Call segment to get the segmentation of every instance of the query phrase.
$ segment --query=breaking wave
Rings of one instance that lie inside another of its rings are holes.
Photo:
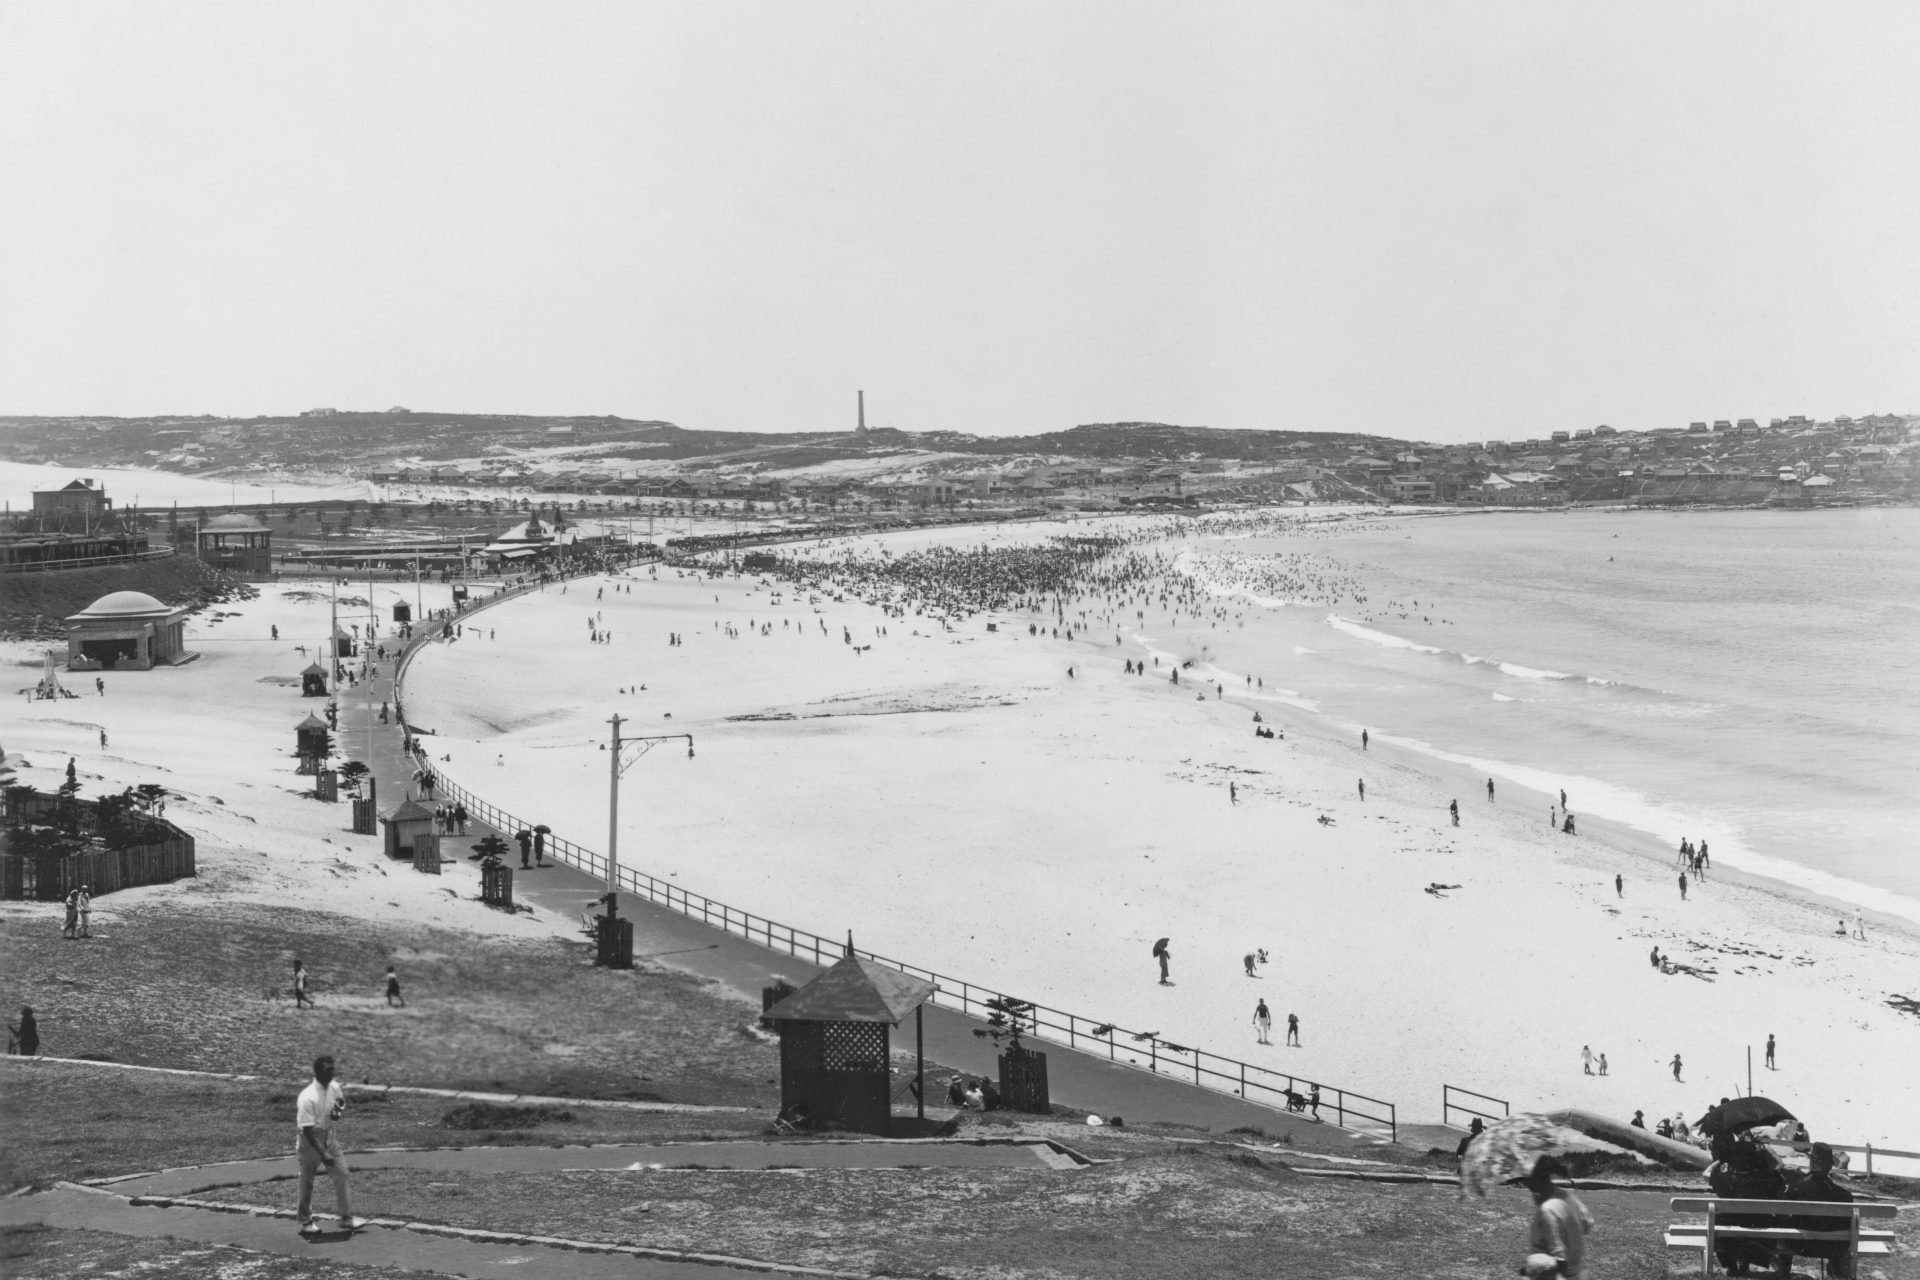
[[[1490,666],[1511,677],[1539,681],[1579,681],[1598,686],[1614,686],[1619,682],[1594,676],[1583,676],[1463,653],[1421,643],[1365,626],[1352,620],[1329,614],[1325,620],[1328,626],[1347,635],[1382,647],[1449,657],[1469,666],[1479,665]]]

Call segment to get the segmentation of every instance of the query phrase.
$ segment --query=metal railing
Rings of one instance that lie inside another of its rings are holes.
[[[1510,1115],[1510,1104],[1505,1100],[1443,1083],[1443,1107],[1441,1121],[1443,1125],[1452,1123],[1451,1112],[1459,1111],[1466,1115],[1492,1120],[1502,1119]],[[1454,1101],[1455,1095],[1500,1106],[1501,1110],[1498,1114]]]
[[[1920,1152],[1901,1151],[1875,1147],[1871,1144],[1855,1145],[1827,1143],[1833,1150],[1854,1153],[1865,1153],[1864,1176],[1874,1176],[1873,1160],[1876,1154],[1886,1159],[1920,1160]],[[1811,1146],[1812,1142],[1784,1141],[1767,1140],[1764,1145],[1776,1149],[1805,1154]]]

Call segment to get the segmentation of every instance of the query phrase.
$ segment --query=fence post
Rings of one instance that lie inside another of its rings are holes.
[[[1865,1170],[1866,1176],[1871,1177],[1873,1174],[1873,1149],[1871,1143],[1867,1142],[1865,1149]]]
[[[1239,1092],[1243,1099],[1247,1098],[1246,1070],[1246,1064],[1243,1060],[1240,1064],[1240,1087]]]

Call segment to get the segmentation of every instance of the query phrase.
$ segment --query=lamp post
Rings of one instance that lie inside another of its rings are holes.
[[[627,769],[655,746],[667,741],[685,740],[689,759],[695,755],[692,734],[675,734],[622,738],[620,730],[624,718],[616,714],[611,718],[612,740],[610,751],[609,824],[605,903],[607,911],[600,924],[601,934],[595,962],[611,968],[631,968],[631,945],[621,947],[617,921],[618,867],[618,809],[620,781]],[[638,747],[629,759],[626,754],[628,747]]]

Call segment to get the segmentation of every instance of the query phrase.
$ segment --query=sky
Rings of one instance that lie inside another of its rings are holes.
[[[710,430],[844,430],[864,388],[871,425],[1002,435],[1116,421],[1388,434],[1432,441],[1522,437],[1603,423],[1640,430],[1707,419],[1920,410],[1920,5],[1897,3],[1207,3],[581,3],[0,3],[0,414],[280,414],[315,408],[612,414]]]

